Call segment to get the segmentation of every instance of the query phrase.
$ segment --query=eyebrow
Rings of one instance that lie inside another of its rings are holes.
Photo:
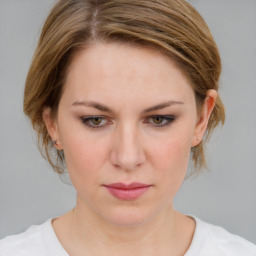
[[[100,103],[93,101],[76,101],[71,105],[74,106],[79,106],[92,107],[97,109],[101,111],[112,113],[114,113],[114,111],[110,108]],[[164,102],[148,108],[144,110],[143,111],[142,113],[144,114],[149,112],[162,109],[168,107],[172,105],[180,105],[185,104],[181,101],[169,100],[171,101]]]

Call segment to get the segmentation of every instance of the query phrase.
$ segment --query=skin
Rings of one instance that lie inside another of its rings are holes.
[[[72,256],[89,255],[131,255],[135,253],[142,255],[184,255],[191,243],[195,227],[194,220],[175,211],[172,205],[173,200],[184,179],[188,164],[191,148],[201,142],[204,133],[217,96],[216,90],[209,90],[200,114],[198,116],[194,92],[188,81],[172,60],[153,49],[110,43],[112,44],[95,44],[77,53],[68,69],[62,97],[59,104],[57,116],[53,118],[49,107],[44,110],[43,117],[51,138],[57,141],[56,148],[64,151],[68,171],[73,184],[77,192],[77,205],[71,212],[53,220],[53,227],[65,250]],[[123,201],[112,196],[104,186],[116,182],[128,183],[139,182],[151,185],[150,189],[140,197],[131,201]],[[85,106],[84,101],[93,101],[104,105],[111,109],[112,113]],[[170,106],[143,114],[143,110],[167,101],[173,101]],[[100,114],[103,119],[92,119],[89,124],[102,127],[98,128],[87,127],[81,118]],[[167,126],[157,127],[166,123],[165,119],[153,118],[155,114],[175,117]]]

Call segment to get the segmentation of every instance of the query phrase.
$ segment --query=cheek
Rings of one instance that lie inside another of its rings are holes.
[[[63,129],[61,133],[62,135],[62,141],[64,152],[66,164],[68,170],[72,181],[75,187],[80,186],[90,186],[95,184],[100,180],[102,167],[106,157],[106,145],[101,140],[96,140],[91,136],[87,133],[85,133],[83,127],[81,130],[77,129],[72,130],[75,132],[70,133],[67,126],[67,129]]]
[[[169,138],[167,137],[162,143],[156,144],[155,143],[154,150],[154,151],[157,156],[155,159],[160,163],[164,163],[162,164],[169,167],[170,168],[179,171],[184,165],[186,166],[189,158],[191,146],[191,137],[188,133],[184,132],[180,132],[170,136]]]
[[[89,204],[93,198],[97,198],[99,196],[98,193],[102,190],[98,189],[103,182],[102,178],[104,177],[103,167],[105,158],[104,149],[101,145],[89,142],[85,143],[77,142],[73,142],[68,146],[65,154],[66,162],[67,167],[71,181],[78,194],[83,200]]]
[[[158,183],[164,184],[163,188],[174,196],[178,190],[181,185],[183,181],[187,170],[190,153],[191,137],[190,139],[189,133],[182,132],[176,134],[163,142],[162,145],[157,146],[154,148],[155,156],[155,169],[159,170],[158,175]]]

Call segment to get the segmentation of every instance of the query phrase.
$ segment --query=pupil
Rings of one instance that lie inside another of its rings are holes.
[[[99,124],[100,122],[100,118],[97,117],[93,119],[96,121],[95,124]]]
[[[155,117],[156,123],[159,123],[157,124],[161,123],[161,117]]]

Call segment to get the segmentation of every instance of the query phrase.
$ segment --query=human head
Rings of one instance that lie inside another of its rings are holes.
[[[116,0],[105,1],[101,0],[61,0],[56,3],[48,17],[42,30],[41,36],[27,77],[24,95],[24,112],[30,118],[34,128],[37,132],[41,151],[56,171],[60,173],[64,170],[64,154],[60,151],[55,151],[43,120],[42,114],[45,107],[50,107],[54,116],[58,113],[58,106],[62,93],[66,71],[76,52],[95,42],[117,43],[153,47],[174,60],[190,83],[195,93],[198,112],[203,103],[208,89],[218,90],[221,67],[221,63],[217,47],[207,26],[198,12],[184,0],[143,0],[139,1],[133,0],[124,1]],[[220,122],[224,123],[224,109],[221,101],[218,97],[208,125],[205,138],[196,147],[192,148],[192,158],[196,168],[205,167],[204,145],[211,132]]]

